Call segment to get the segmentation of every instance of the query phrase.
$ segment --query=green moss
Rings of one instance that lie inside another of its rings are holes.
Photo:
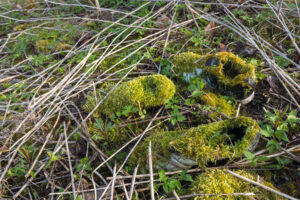
[[[232,119],[226,120],[209,124],[202,125],[186,130],[166,132],[159,132],[152,135],[139,145],[133,153],[131,163],[135,165],[138,163],[143,166],[147,166],[147,150],[149,141],[152,140],[153,160],[154,165],[169,161],[172,153],[176,151],[182,156],[189,159],[195,160],[199,166],[205,167],[208,162],[214,162],[218,160],[226,158],[231,159],[243,156],[243,151],[251,149],[251,145],[257,134],[259,129],[258,124],[250,118],[244,117],[240,117]]]
[[[299,198],[300,194],[300,185],[295,181],[289,181],[283,184],[284,185],[279,186],[279,188],[282,192]]]
[[[259,128],[256,122],[250,118],[244,117],[239,117],[232,119],[226,120],[204,125],[189,129],[184,135],[177,139],[171,142],[172,146],[181,154],[186,157],[192,158],[197,162],[199,166],[205,166],[209,162],[214,162],[221,159],[226,158],[230,159],[244,156],[242,152],[251,148],[251,144],[258,132]]]
[[[174,58],[174,62],[176,66],[175,69],[185,73],[188,72],[194,72],[194,74],[186,74],[186,76],[194,76],[196,75],[202,77],[211,87],[215,89],[222,94],[232,96],[238,99],[243,99],[247,97],[252,92],[254,87],[256,83],[255,68],[252,64],[248,64],[242,59],[232,53],[228,52],[222,52],[201,56],[194,53],[188,52],[186,53],[182,53],[178,55]],[[185,77],[187,81],[191,77]],[[200,69],[204,72],[200,71]]]
[[[107,97],[105,101],[101,104],[96,112],[109,115],[118,111],[120,111],[126,106],[130,105],[142,109],[146,109],[152,107],[164,105],[167,98],[167,100],[171,99],[175,92],[175,86],[172,81],[165,76],[158,74],[152,75],[139,77],[127,82],[125,82],[116,87],[114,91]],[[90,112],[96,105],[95,100],[93,93],[87,96],[87,103],[83,106],[86,112]],[[99,98],[98,101],[104,96],[102,95],[98,94]]]
[[[68,50],[72,48],[72,46],[66,43],[63,43],[59,42],[52,40],[54,41],[48,40],[38,40],[35,44],[35,48],[38,53],[41,53],[48,54],[53,51],[57,51]]]
[[[227,102],[227,101],[222,95],[213,93],[208,91],[206,92],[204,92],[200,97],[200,101],[205,105],[211,106],[211,107],[216,109],[225,114],[228,116],[233,116],[236,114],[236,110],[234,107],[234,106]]]
[[[283,198],[254,185],[249,183],[234,176],[229,173],[227,173],[223,170],[215,169],[217,170],[210,170],[198,176],[192,183],[190,188],[190,192],[200,193],[207,194],[221,194],[244,193],[248,193],[252,192],[256,195],[251,196],[256,199],[267,200],[283,199]],[[224,195],[210,196],[206,195],[208,196],[195,197],[194,200],[207,199],[237,200],[250,199],[246,196],[236,196]],[[246,178],[256,181],[256,175],[243,170],[235,170],[234,172]],[[274,189],[274,187],[270,182],[265,182],[261,184],[263,184]]]
[[[50,51],[50,41],[48,40],[38,40],[35,44],[35,48],[38,53],[43,53],[48,54]]]
[[[137,127],[133,127],[130,125],[127,126],[129,127],[125,127],[111,126],[111,124],[104,124],[104,123],[100,125],[95,122],[89,121],[88,126],[88,130],[92,139],[99,145],[101,146],[103,150],[113,150],[120,147],[122,145],[130,138],[134,136],[130,130],[134,129],[134,132],[141,132],[142,130]]]
[[[175,71],[181,72],[180,71],[186,72],[190,72],[194,70],[198,65],[197,61],[203,56],[200,55],[195,53],[189,52],[186,52],[179,54],[176,56],[174,58]]]
[[[251,79],[256,80],[255,73],[255,68],[252,64],[248,64],[242,59],[232,53],[228,52],[221,52],[214,54],[210,54],[203,57],[199,63],[200,66],[213,75],[217,76],[221,82],[228,86],[234,86],[238,84],[240,84],[244,86],[246,86],[246,81],[245,83],[244,79]],[[209,59],[214,59],[218,60],[218,64],[213,66],[207,66],[207,64],[205,64],[208,60]]]
[[[177,138],[187,130],[177,130],[179,131],[174,131],[158,132],[145,139],[142,143],[137,146],[130,158],[128,164],[135,167],[138,164],[143,167],[147,167],[148,163],[148,159],[147,155],[149,143],[151,140],[152,148],[152,159],[154,166],[155,164],[168,162],[174,149],[169,143]]]

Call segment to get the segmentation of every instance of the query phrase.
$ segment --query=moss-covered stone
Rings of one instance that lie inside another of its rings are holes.
[[[254,193],[255,195],[251,197],[257,199],[266,200],[270,200],[285,199],[277,195],[254,185],[238,178],[229,173],[227,173],[223,170],[218,169],[212,170],[207,171],[196,177],[196,178],[192,183],[190,188],[190,192],[196,193],[209,194],[220,194],[215,196],[203,196],[195,197],[194,200],[207,199],[214,200],[212,199],[218,200],[222,199],[223,200],[237,200],[250,199],[246,196],[221,195],[221,194],[244,193]],[[256,181],[257,176],[256,178],[255,174],[248,172],[244,170],[235,170],[234,172],[242,176],[251,180]],[[262,184],[275,189],[273,185],[269,182],[265,182],[260,184]]]
[[[199,76],[203,78],[206,82],[208,86],[214,89],[219,92],[223,95],[231,96],[239,100],[242,100],[247,98],[253,94],[256,83],[255,68],[253,65],[247,63],[242,59],[232,53],[228,52],[221,52],[213,54],[202,56],[189,52],[187,53],[183,53],[178,55],[174,58],[175,68],[183,73],[187,81],[194,76]]]
[[[169,162],[173,153],[179,154],[182,158],[194,160],[200,166],[205,167],[210,162],[215,162],[218,160],[227,158],[228,159],[238,158],[243,156],[243,151],[253,149],[252,145],[256,142],[259,129],[258,124],[250,118],[244,117],[240,117],[236,118],[203,125],[186,130],[155,133],[149,137],[137,147],[132,156],[130,162],[135,165],[139,163],[144,166],[147,166],[147,150],[149,141],[152,141],[152,147],[153,151],[152,156],[154,165],[163,166],[162,162]]]
[[[113,90],[110,94],[99,107],[96,112],[109,115],[118,111],[122,111],[123,107],[130,105],[142,109],[146,109],[151,107],[160,106],[165,104],[165,100],[170,100],[173,96],[175,92],[175,86],[172,81],[165,76],[158,74],[152,75],[139,77],[127,82],[122,83]],[[83,106],[86,112],[90,112],[94,108],[96,104],[94,96],[92,92],[91,94],[87,96],[87,103]],[[98,102],[103,96],[99,95]]]
[[[206,91],[200,96],[200,100],[202,104],[210,106],[215,109],[227,115],[228,116],[233,116],[236,114],[236,110],[234,106],[227,102],[227,101],[222,95],[213,93],[208,91]]]

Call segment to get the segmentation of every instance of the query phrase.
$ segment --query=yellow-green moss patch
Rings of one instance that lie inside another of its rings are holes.
[[[198,76],[204,79],[210,87],[216,90],[222,94],[234,97],[238,99],[244,99],[251,95],[253,91],[256,84],[255,67],[251,64],[246,63],[245,61],[232,53],[228,52],[222,52],[201,56],[194,53],[188,52],[186,53],[182,53],[178,55],[174,58],[175,69],[180,71],[188,77],[184,77],[187,81],[191,78],[189,76]],[[198,70],[203,70],[203,72]]]
[[[227,102],[227,101],[222,95],[213,93],[208,91],[206,91],[200,96],[200,100],[202,104],[210,106],[215,109],[220,111],[228,116],[234,116],[236,112],[236,110],[234,107],[234,106]]]
[[[238,195],[240,196],[226,195],[220,195],[222,194],[245,193],[254,193],[253,198],[263,200],[270,200],[283,199],[283,198],[273,193],[267,191],[259,187],[253,185],[247,182],[236,177],[229,173],[227,173],[223,170],[215,169],[217,170],[210,170],[198,176],[192,183],[190,188],[190,192],[196,193],[209,194],[218,194],[215,196],[203,196],[195,197],[194,200],[206,199],[215,200],[246,200],[250,199],[246,196]],[[257,176],[256,178],[255,174],[242,170],[235,170],[234,172],[246,178],[256,181]],[[260,183],[274,189],[274,186],[268,182]]]
[[[208,162],[214,162],[218,160],[226,158],[231,159],[243,156],[243,151],[251,149],[252,142],[255,140],[259,129],[258,124],[250,118],[244,117],[239,117],[232,119],[226,120],[209,124],[202,125],[186,130],[163,132],[159,132],[154,134],[149,137],[137,147],[132,156],[131,161],[132,165],[140,164],[143,166],[147,166],[147,150],[150,139],[152,141],[153,161],[154,165],[160,165],[160,162],[168,162],[173,152],[176,152],[185,158],[195,160],[199,166],[205,167]]]
[[[53,51],[57,51],[68,50],[72,48],[72,46],[66,43],[56,42],[54,42],[50,40],[37,40],[39,41],[35,42],[35,48],[38,53],[41,53],[48,54]]]
[[[226,158],[230,159],[244,156],[243,155],[243,151],[251,149],[251,145],[257,134],[259,130],[259,126],[255,121],[250,118],[246,117],[240,117],[204,125],[189,129],[186,133],[177,139],[171,142],[172,146],[182,155],[186,157],[194,159],[198,164],[200,166],[205,166],[209,162],[214,162],[220,159]]]
[[[143,167],[147,167],[148,165],[148,159],[147,155],[149,143],[151,140],[152,148],[152,160],[154,165],[156,165],[160,163],[164,163],[168,162],[174,149],[170,144],[171,141],[176,139],[177,138],[187,130],[177,130],[179,131],[174,131],[158,132],[145,139],[142,143],[138,145],[131,156],[129,160],[129,164],[132,166],[136,166],[138,164]]]
[[[198,54],[190,52],[185,52],[180,54],[179,54],[176,56],[174,58],[175,71],[179,71],[188,72],[194,71],[195,68],[197,68],[198,64],[197,62],[202,56]]]
[[[116,87],[98,108],[97,112],[108,115],[121,110],[125,108],[124,107],[129,105],[143,109],[146,109],[151,107],[160,106],[164,104],[166,100],[170,100],[173,96],[175,92],[175,86],[173,82],[165,76],[158,74],[152,75],[139,77],[127,82],[125,82]],[[94,108],[96,104],[94,95],[92,94],[88,95],[86,104],[83,106],[86,112],[90,112]],[[97,100],[100,101],[100,99]]]

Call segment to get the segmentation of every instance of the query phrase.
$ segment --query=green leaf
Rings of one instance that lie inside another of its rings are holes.
[[[92,170],[92,168],[90,164],[88,164],[85,166],[85,170],[90,171]]]
[[[80,162],[80,163],[85,164],[88,162],[88,157],[85,157],[81,159]]]
[[[280,163],[278,164],[285,165],[286,165],[290,163],[292,161],[290,159],[286,158],[284,158],[276,157],[276,160]]]
[[[185,120],[187,119],[181,114],[178,114],[177,116],[177,120],[180,122],[184,121]]]
[[[257,73],[256,75],[259,80],[262,80],[266,78],[266,75],[261,73]]]
[[[270,164],[272,165],[268,165],[265,167],[269,168],[282,169],[283,168],[282,165],[278,164]]]
[[[176,180],[176,183],[175,184],[178,190],[181,190],[181,185],[180,181]]]
[[[167,184],[165,184],[163,185],[163,189],[167,194],[169,192],[169,188]]]
[[[250,161],[254,159],[255,156],[256,155],[248,151],[244,151],[243,153],[248,161]]]
[[[271,159],[265,156],[258,156],[257,158],[257,162],[264,162],[269,160]]]
[[[77,166],[77,172],[80,172],[82,170],[83,166],[82,162],[81,164],[80,162]]]
[[[177,187],[179,181],[175,179],[170,179],[167,184],[168,184],[170,191],[172,191],[176,188],[174,187]]]
[[[269,121],[271,121],[274,125],[276,122],[279,118],[280,117],[274,114],[269,111],[267,111],[265,115]]]
[[[300,118],[297,117],[297,113],[296,110],[292,110],[289,114],[287,118],[287,120],[291,123],[300,123]]]
[[[181,178],[185,181],[187,181],[192,182],[193,180],[191,176],[192,175],[186,174]]]
[[[199,97],[202,93],[202,91],[200,90],[197,90],[193,91],[191,96],[194,97]]]
[[[102,123],[103,124],[102,120],[97,118],[96,121],[96,127],[101,130],[103,129]]]
[[[281,122],[281,123],[277,128],[276,130],[281,130],[287,132],[289,130],[288,127],[288,123],[286,122]]]
[[[165,175],[165,171],[164,170],[160,170],[159,173],[159,181],[162,182],[164,181],[166,176]]]
[[[159,185],[158,184],[154,184],[154,191],[157,192],[159,188]]]
[[[263,61],[253,58],[250,60],[250,63],[256,67],[258,67],[262,62]],[[265,74],[264,73],[264,75],[265,75]]]
[[[289,140],[285,132],[286,131],[280,130],[276,130],[275,135],[278,139],[288,142]]]
[[[275,140],[273,139],[271,140],[269,140],[266,146],[267,146],[270,153],[272,153],[276,151],[276,150],[280,150],[281,148],[280,144]]]
[[[170,118],[170,121],[172,125],[175,125],[176,123],[176,119],[174,118]]]
[[[258,164],[259,163],[255,160],[254,159],[251,163],[252,166],[256,167]]]
[[[262,135],[266,137],[271,137],[274,133],[274,131],[271,125],[267,124],[268,125],[265,125],[261,128],[260,133]]]
[[[34,177],[34,172],[32,171],[31,170],[30,175],[33,179],[35,176]]]
[[[3,94],[1,94],[0,97],[2,99],[7,99],[7,97]]]

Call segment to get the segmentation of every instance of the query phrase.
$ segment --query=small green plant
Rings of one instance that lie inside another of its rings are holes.
[[[84,172],[82,173],[86,176],[89,176],[91,171],[92,171],[92,167],[91,166],[88,162],[88,157],[85,157],[81,159],[79,164],[77,165],[77,169],[76,169],[78,173],[82,171]]]
[[[174,191],[172,190],[176,190],[180,191],[181,189],[181,181],[185,181],[192,182],[193,180],[191,176],[192,175],[186,174],[188,170],[184,170],[180,173],[176,174],[171,177],[169,177],[166,175],[164,170],[160,170],[159,173],[159,181],[164,184],[162,184],[162,185],[164,192],[168,193]],[[159,188],[158,184],[157,186],[156,184],[156,190],[160,189]]]
[[[279,67],[283,68],[287,67],[290,63],[290,62],[281,56],[274,56],[275,61]]]
[[[119,112],[116,112],[117,117],[123,116],[127,117],[131,114],[134,113],[139,112],[139,108],[131,106],[132,105],[127,105],[129,106],[124,106],[123,110],[121,112],[117,111]]]
[[[171,118],[168,120],[173,124],[171,125],[175,125],[177,121],[178,122],[182,122],[187,119],[185,117],[183,114],[181,114],[179,110],[180,110],[181,106],[177,105],[180,101],[181,100],[175,97],[174,97],[170,100],[166,100],[166,106],[164,107],[169,108],[170,108],[173,110],[169,113],[171,114]]]
[[[279,110],[275,110],[275,112],[266,111],[265,116],[267,121],[260,123],[260,132],[264,137],[268,138],[268,143],[267,141],[266,147],[268,150],[269,154],[272,154],[282,150],[282,146],[281,146],[280,142],[289,142],[289,138],[296,129],[300,122],[300,118],[297,117],[297,111],[293,110],[287,114],[287,110],[280,112]],[[265,156],[255,156],[252,152],[245,151],[244,154],[247,160],[251,162],[255,167],[259,162],[264,162],[270,160],[270,158]],[[270,167],[281,168],[290,163],[290,160],[281,156],[278,156],[274,158],[277,162],[277,164],[270,165]]]
[[[51,164],[52,163],[60,159],[62,157],[60,155],[56,155],[54,154],[50,151],[47,152],[47,153],[50,159],[49,159],[45,168],[48,168]]]
[[[194,45],[196,47],[200,46],[204,46],[209,45],[209,40],[207,40],[207,37],[208,33],[203,30],[199,30],[195,29],[191,32],[193,32],[193,36],[190,40]]]
[[[189,86],[188,89],[191,93],[191,97],[198,97],[202,94],[202,90],[204,87],[204,83],[202,79],[194,77],[195,78],[192,78]]]

